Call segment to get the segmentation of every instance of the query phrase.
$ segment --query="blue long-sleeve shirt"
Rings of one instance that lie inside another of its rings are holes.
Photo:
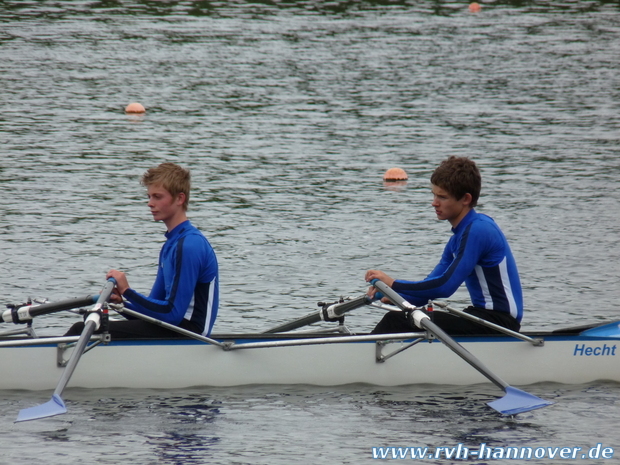
[[[143,295],[130,288],[125,291],[123,295],[127,301],[126,306],[138,312],[174,325],[179,325],[183,319],[187,319],[202,329],[202,335],[208,336],[217,317],[219,301],[218,265],[216,255],[208,241],[189,221],[185,221],[164,235],[167,239],[160,252],[157,276],[149,296]]]
[[[425,305],[429,299],[446,298],[451,296],[464,281],[469,292],[473,306],[508,313],[520,322],[523,314],[523,301],[521,284],[516,264],[506,238],[493,219],[472,209],[460,222],[457,227],[452,229],[453,233],[444,250],[440,261],[433,271],[422,281],[414,281],[396,280],[392,287],[407,300],[417,306]]]

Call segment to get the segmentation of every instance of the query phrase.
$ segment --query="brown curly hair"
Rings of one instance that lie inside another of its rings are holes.
[[[479,198],[481,189],[481,176],[475,162],[465,157],[451,156],[445,160],[436,168],[431,177],[431,183],[443,189],[458,200],[468,193],[472,196],[471,208],[475,207]]]

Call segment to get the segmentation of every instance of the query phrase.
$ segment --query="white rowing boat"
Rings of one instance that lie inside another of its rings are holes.
[[[355,383],[389,386],[427,383],[465,385],[487,382],[486,378],[459,358],[437,340],[428,340],[425,333],[398,335],[328,335],[314,334],[213,336],[223,347],[192,339],[141,340],[113,341],[99,345],[86,353],[74,372],[68,386],[88,388],[181,388],[197,386],[232,386],[252,384],[303,384],[328,386]],[[540,382],[578,384],[601,380],[620,381],[620,331],[614,336],[596,336],[597,327],[573,334],[560,332],[525,334],[545,343],[541,346],[507,336],[455,337],[456,341],[484,362],[487,367],[511,384],[523,386]],[[0,339],[0,389],[48,390],[54,389],[73,350],[66,343],[76,341],[78,337],[69,338]],[[390,354],[416,341],[421,341],[394,356]]]
[[[202,386],[233,386],[255,384],[303,384],[328,386],[361,383],[383,386],[418,384],[440,384],[469,385],[490,381],[506,391],[506,398],[513,398],[510,384],[523,385],[544,382],[575,384],[604,380],[620,381],[620,324],[616,323],[548,332],[504,334],[489,336],[448,337],[422,315],[422,332],[384,335],[352,334],[341,322],[336,332],[290,332],[295,328],[324,319],[339,319],[348,310],[369,303],[365,297],[333,305],[288,324],[260,334],[218,335],[207,338],[179,329],[179,338],[162,339],[110,340],[109,335],[83,334],[79,337],[21,337],[13,335],[0,337],[0,389],[47,390],[56,388],[51,404],[61,403],[63,411],[41,412],[37,410],[23,419],[34,419],[66,412],[60,396],[65,386],[88,388],[154,388],[169,389]],[[548,405],[546,401],[516,390],[535,399],[534,403],[492,406],[503,413],[517,413]],[[5,321],[31,318],[28,312],[50,313],[40,307],[13,309],[10,315],[4,314]],[[404,309],[407,304],[394,302]]]

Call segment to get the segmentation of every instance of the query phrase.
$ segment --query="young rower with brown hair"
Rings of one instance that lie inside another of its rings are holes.
[[[519,330],[523,312],[522,288],[515,260],[505,236],[492,218],[475,211],[481,188],[481,175],[475,163],[467,158],[452,156],[440,164],[431,176],[433,200],[432,205],[439,220],[447,220],[452,228],[453,235],[448,242],[438,264],[426,278],[420,281],[410,281],[392,278],[380,270],[367,270],[365,277],[367,282],[378,279],[384,282],[412,304],[418,306],[426,305],[429,300],[450,297],[464,282],[469,292],[472,304],[465,312],[515,331]],[[497,333],[492,328],[443,312],[429,312],[436,324],[450,335]],[[372,333],[391,333],[419,331],[403,312],[388,312],[374,329]],[[367,294],[373,298],[377,290],[370,288]]]

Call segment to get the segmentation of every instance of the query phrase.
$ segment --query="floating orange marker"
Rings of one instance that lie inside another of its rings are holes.
[[[481,7],[482,8],[480,4],[476,2],[472,2],[469,6],[469,11],[473,13],[477,13],[481,11]]]
[[[145,109],[144,106],[139,103],[133,102],[135,103],[131,103],[125,108],[125,112],[134,114],[145,113]]]
[[[389,168],[385,173],[382,180],[391,182],[394,181],[404,181],[408,179],[408,177],[406,173],[403,169],[399,168]]]

